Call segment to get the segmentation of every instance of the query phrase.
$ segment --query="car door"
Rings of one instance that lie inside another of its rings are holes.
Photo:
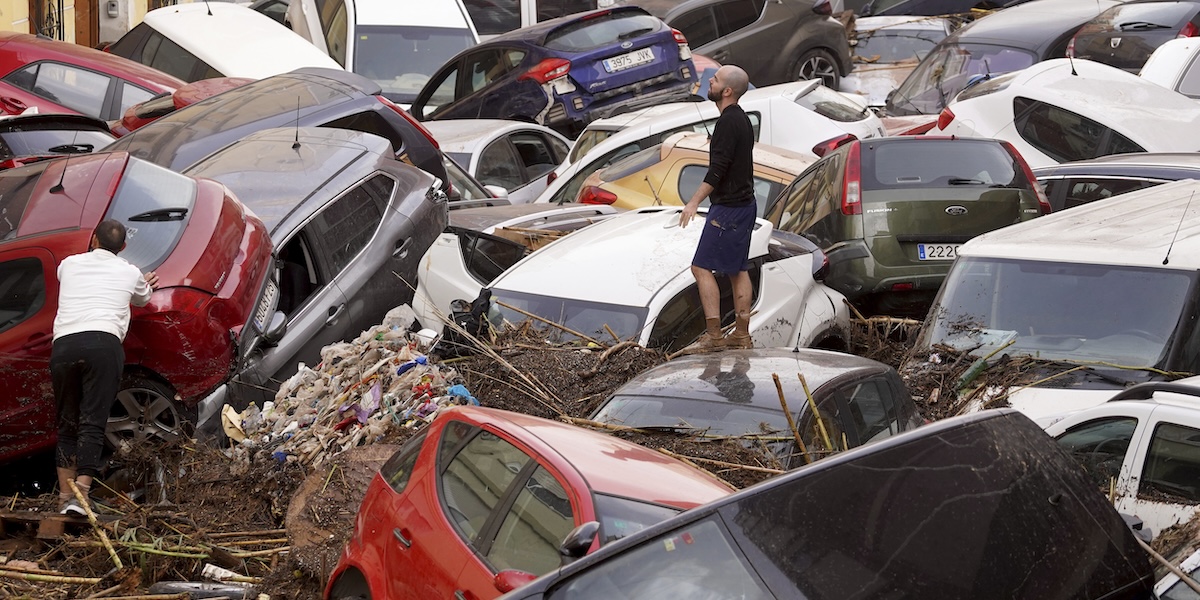
[[[706,5],[673,18],[669,21],[669,25],[683,33],[689,45],[693,52],[707,56],[720,63],[726,64],[730,61],[730,56],[725,40],[721,39],[716,21],[711,6]]]
[[[430,79],[412,105],[410,110],[417,120],[428,120],[440,117],[454,107],[459,85],[459,75],[462,69],[462,60],[457,60],[449,63]]]
[[[55,258],[47,249],[37,247],[0,251],[0,370],[7,389],[0,399],[0,459],[24,455],[39,447],[50,447],[53,443],[55,424],[54,398],[50,380],[49,363],[58,289]]]
[[[115,92],[116,79],[111,76],[71,65],[49,61],[40,61],[26,66],[7,75],[4,81],[21,90],[10,90],[0,101],[0,105],[7,114],[19,114],[28,107],[39,106],[41,112],[72,112],[103,119],[112,119],[121,117],[111,110],[111,97]]]
[[[772,44],[780,44],[790,36],[792,24],[787,21],[781,21],[767,27],[765,32],[762,27],[752,27],[760,19],[765,5],[765,0],[725,0],[712,6],[718,26],[718,33],[729,57],[727,63],[736,64],[757,65],[772,61],[762,61],[764,48]],[[772,37],[770,32],[777,29],[785,32]]]
[[[560,164],[566,153],[566,146],[561,140],[538,131],[525,131],[511,133],[507,138],[517,156],[523,172],[521,184],[516,189],[509,189],[509,199],[512,204],[531,203],[545,188],[547,179],[550,173]]]
[[[1109,410],[1105,408],[1100,414],[1077,423],[1062,423],[1054,426],[1062,431],[1055,438],[1059,446],[1079,462],[1091,481],[1099,489],[1112,489],[1119,499],[1136,494],[1137,487],[1135,474],[1141,469],[1135,468],[1136,450],[1147,429],[1145,419],[1122,412],[1118,408]],[[1123,510],[1118,502],[1118,510]]]
[[[1125,493],[1118,499],[1116,506],[1119,511],[1137,515],[1157,534],[1169,526],[1188,521],[1195,512],[1200,502],[1200,430],[1197,426],[1195,410],[1163,404],[1154,408],[1147,420],[1145,434],[1130,451],[1132,467],[1131,486],[1136,486],[1136,493]]]

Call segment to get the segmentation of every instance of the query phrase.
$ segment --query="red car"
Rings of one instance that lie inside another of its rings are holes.
[[[19,114],[34,106],[42,113],[77,113],[105,120],[119,119],[129,107],[163,93],[170,93],[184,84],[182,80],[130,60],[84,46],[22,33],[0,32],[0,110],[5,114]]]
[[[328,582],[326,599],[373,598],[454,598],[478,600],[492,599],[560,566],[564,554],[580,555],[686,510],[731,494],[730,488],[707,473],[631,442],[550,420],[489,408],[457,407],[444,412],[385,463],[370,484],[357,516],[355,530]]]
[[[148,100],[129,107],[118,120],[110,122],[110,128],[114,136],[121,137],[159,118],[177,110],[226,91],[256,81],[248,78],[228,77],[221,77],[202,80],[185,84],[169,94],[165,93]]]
[[[55,446],[55,411],[48,367],[58,295],[57,266],[65,257],[86,251],[94,227],[105,218],[119,219],[128,228],[127,247],[120,255],[143,271],[157,271],[160,286],[146,307],[134,308],[125,343],[126,365],[117,403],[108,425],[108,442],[149,437],[172,438],[180,433],[183,421],[195,422],[196,402],[228,377],[234,366],[240,329],[253,316],[272,263],[272,246],[266,227],[222,185],[212,180],[190,178],[122,153],[99,153],[42,162],[0,172],[0,380],[6,390],[0,396],[0,463]]]

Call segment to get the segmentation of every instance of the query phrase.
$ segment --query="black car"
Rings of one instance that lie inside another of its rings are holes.
[[[1090,202],[1172,181],[1187,179],[1200,179],[1200,153],[1130,153],[1105,156],[1093,159],[1065,163],[1033,169],[1033,173],[1042,187],[1054,212],[1081,205]]]
[[[183,172],[194,177],[217,180],[233,191],[265,224],[276,251],[277,268],[273,281],[266,286],[251,325],[242,336],[239,368],[227,390],[221,389],[202,404],[200,423],[223,400],[241,409],[247,401],[272,399],[282,379],[296,372],[297,362],[316,365],[324,346],[356,337],[365,329],[380,322],[389,310],[412,300],[418,262],[448,222],[447,199],[431,175],[394,159],[387,139],[355,131],[326,128],[277,128],[257,132],[218,151]]]
[[[1007,409],[956,417],[826,459],[684,513],[608,545],[501,598],[505,600],[607,600],[663,598],[816,599],[968,599],[989,598],[1129,600],[1154,598],[1152,568],[1129,527],[1071,458],[1029,418]],[[579,526],[563,542],[564,556],[581,556],[593,543],[598,527],[594,522]]]
[[[1020,70],[1045,60],[1064,57],[1071,38],[1080,27],[1106,9],[1119,4],[1119,0],[1038,0],[1001,10],[970,23],[948,36],[926,55],[900,86],[888,97],[884,112],[889,116],[936,115],[961,91],[971,83],[996,75]]]
[[[105,121],[84,115],[61,114],[29,114],[0,117],[0,169],[13,167],[35,161],[66,154],[89,153],[109,145],[114,139]]]
[[[350,129],[378,135],[391,142],[396,158],[428,172],[441,179],[446,191],[448,178],[436,141],[401,108],[385,98],[378,83],[352,72],[321,68],[303,68],[238,87],[173,112],[121,138],[104,150],[129,152],[135,156],[180,172],[220,149],[255,132],[272,127],[304,127],[313,126]]]
[[[702,432],[718,436],[745,436],[751,446],[757,438],[767,443],[786,467],[793,468],[822,457],[830,450],[827,441],[839,449],[877,441],[920,426],[923,422],[906,388],[894,369],[876,361],[844,353],[812,349],[760,349],[684,356],[647,370],[617,389],[589,418],[598,422],[643,428]],[[788,404],[806,447],[803,452],[797,447],[771,375],[778,375]],[[819,425],[798,376],[803,374],[822,421]]]
[[[1137,74],[1153,52],[1165,42],[1181,37],[1192,37],[1200,34],[1200,1],[1135,0],[1106,10],[1079,29],[1068,46],[1067,54],[1075,58],[1081,58],[1103,63]]]

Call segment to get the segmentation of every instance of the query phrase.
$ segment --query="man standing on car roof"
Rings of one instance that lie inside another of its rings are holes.
[[[69,482],[74,481],[85,499],[101,465],[105,427],[118,391],[124,363],[123,341],[130,323],[130,305],[145,306],[159,281],[154,271],[143,274],[137,267],[116,255],[125,248],[126,230],[120,221],[107,219],[98,224],[89,242],[89,251],[64,258],[57,271],[60,284],[57,312],[53,327],[53,343],[50,364],[53,391],[56,399],[58,431],[56,461],[62,514],[86,515],[85,509],[74,497]]]
[[[752,293],[748,258],[751,236],[755,224],[756,206],[753,185],[753,131],[750,121],[737,101],[748,89],[748,76],[742,68],[725,64],[710,79],[709,99],[715,102],[720,113],[711,137],[709,167],[703,182],[685,206],[680,217],[680,226],[685,228],[695,215],[700,203],[708,196],[710,206],[691,269],[696,281],[706,320],[706,330],[691,348],[700,352],[725,348],[752,348],[752,340],[749,331],[750,304]],[[726,340],[722,336],[720,321],[720,294],[715,274],[729,276],[733,291],[736,323],[733,333]]]

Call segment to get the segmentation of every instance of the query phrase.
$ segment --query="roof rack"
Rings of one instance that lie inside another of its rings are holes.
[[[1108,402],[1131,400],[1147,400],[1152,398],[1155,392],[1170,392],[1200,398],[1200,387],[1176,382],[1145,382],[1133,386],[1118,393],[1108,400]]]

